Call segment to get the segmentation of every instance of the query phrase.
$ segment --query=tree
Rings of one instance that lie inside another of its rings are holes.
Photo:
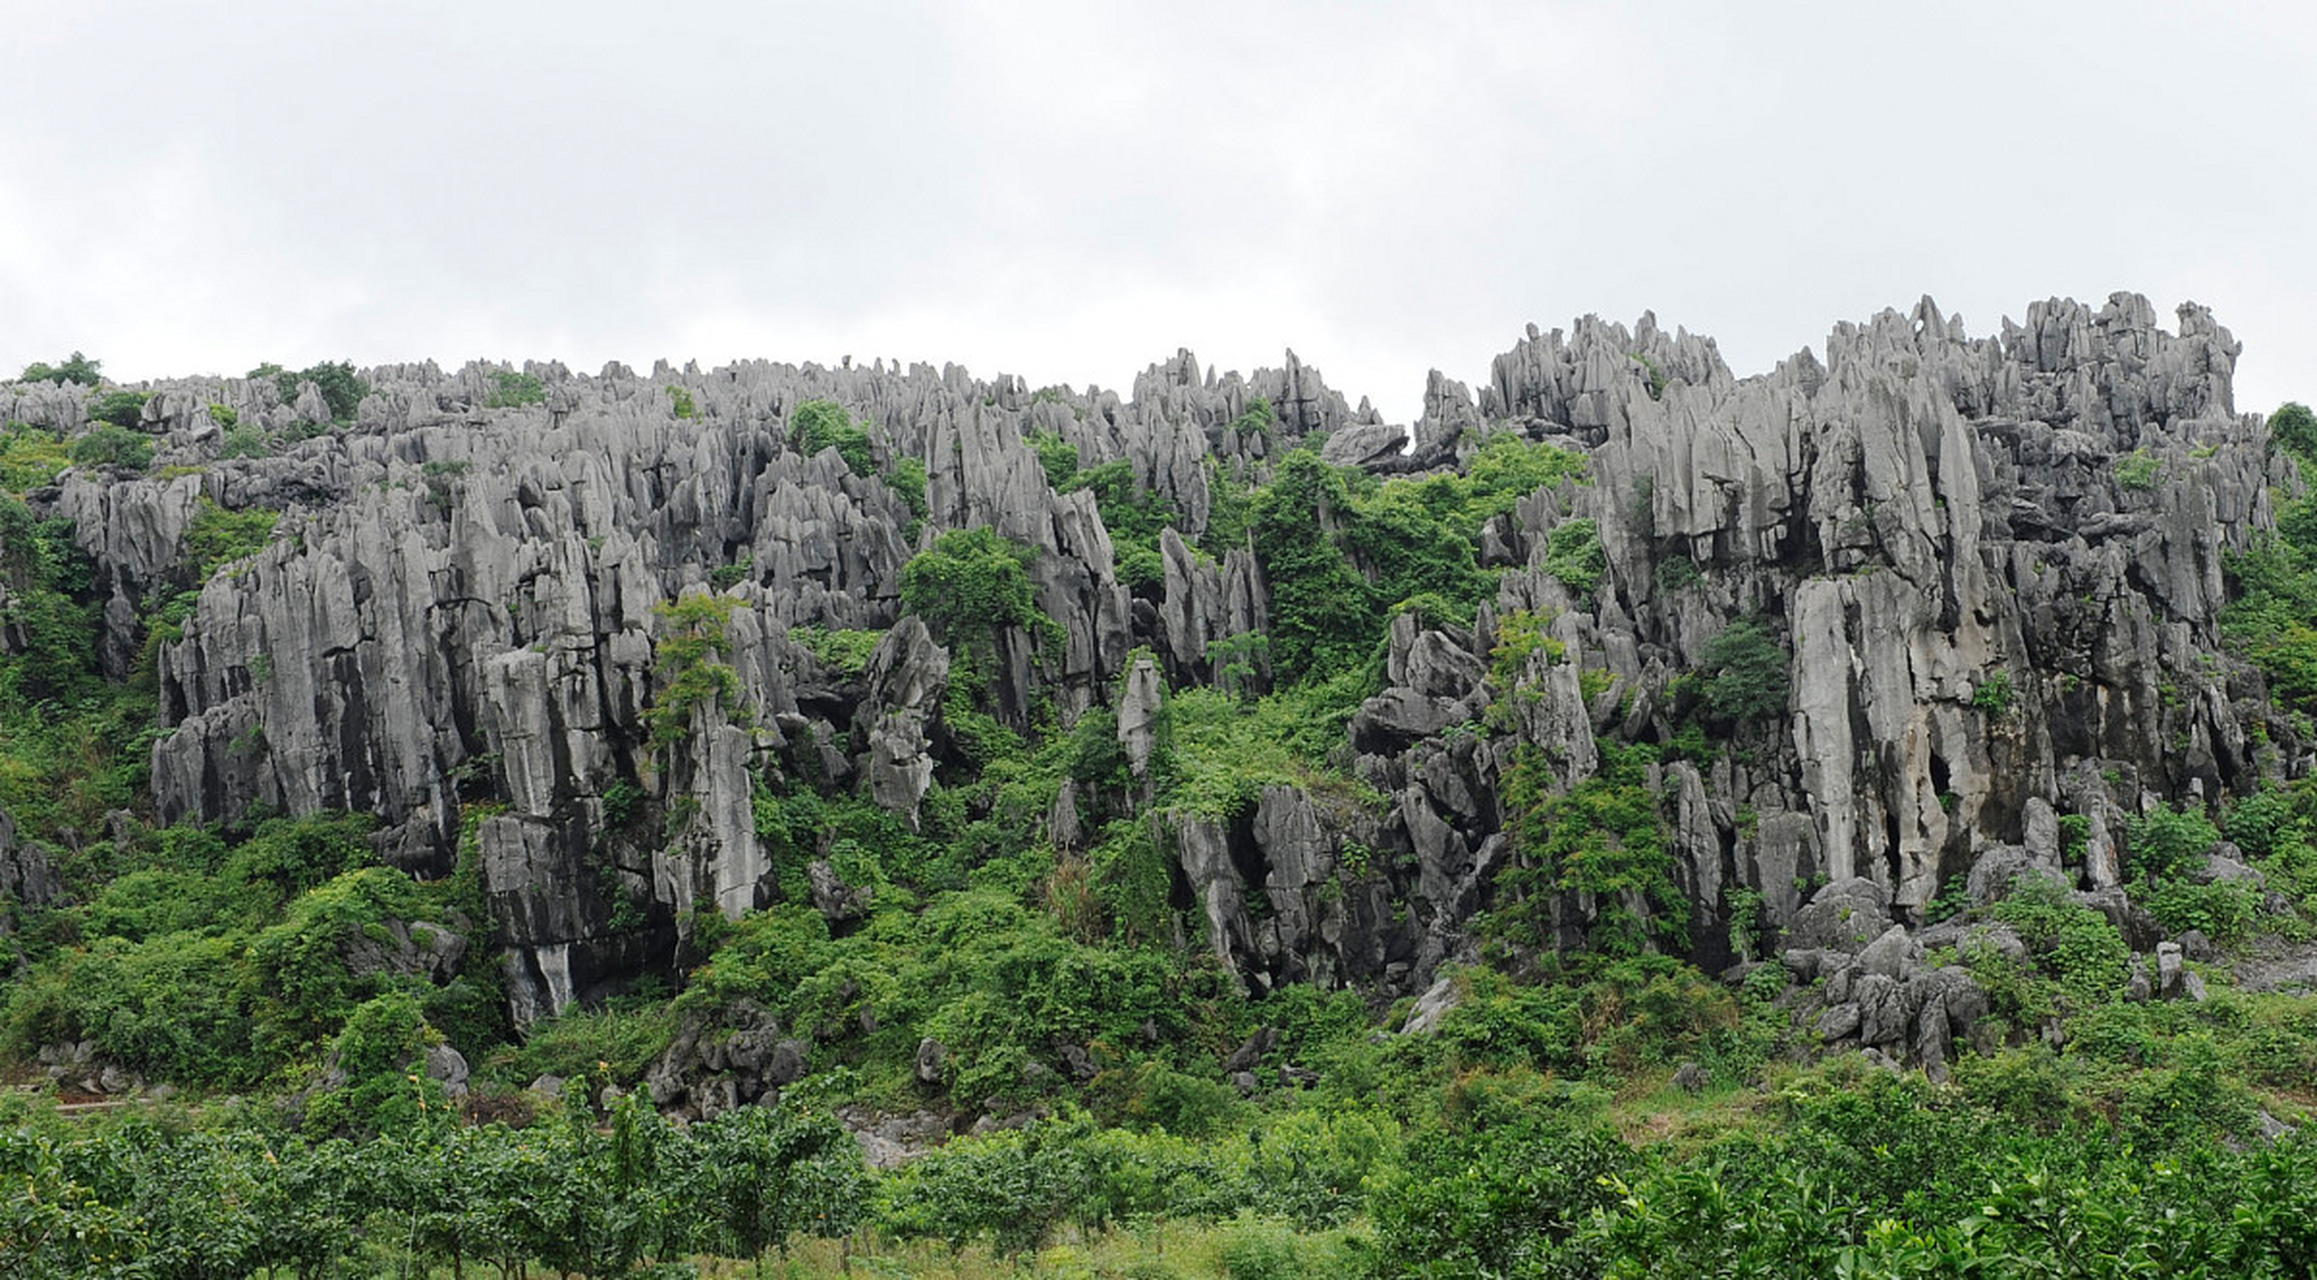
[[[1036,559],[1037,549],[1009,541],[987,526],[945,533],[904,567],[900,583],[903,608],[924,620],[946,642],[988,634],[1008,626],[1030,626],[1044,619],[1036,605],[1035,588],[1027,569]]]
[[[2298,402],[2288,402],[2273,413],[2268,422],[2274,444],[2286,450],[2306,464],[2317,463],[2317,415],[2307,406]]]
[[[83,386],[94,387],[101,381],[101,361],[88,358],[76,350],[65,360],[54,366],[41,362],[30,364],[23,371],[18,380],[25,382],[46,381],[61,385],[76,383]]]
[[[1712,715],[1724,721],[1739,722],[1784,711],[1790,686],[1787,657],[1776,641],[1754,621],[1741,621],[1732,624],[1707,644],[1701,656],[1703,670],[1710,674],[1705,686],[1705,702]]]

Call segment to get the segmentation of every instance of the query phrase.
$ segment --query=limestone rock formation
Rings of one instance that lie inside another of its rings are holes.
[[[543,403],[490,409],[491,367],[381,366],[354,422],[257,459],[222,459],[210,404],[276,429],[329,415],[261,379],[159,383],[144,423],[162,448],[152,477],[75,468],[44,501],[72,521],[109,597],[105,659],[118,672],[146,645],[136,607],[188,574],[187,530],[204,503],[284,513],[266,549],[212,577],[158,661],[163,736],[152,749],[153,793],[164,821],[344,809],[377,815],[381,856],[427,876],[449,873],[477,799],[498,807],[471,828],[518,1020],[549,1014],[674,960],[700,907],[737,915],[774,900],[781,870],[754,817],[759,790],[855,789],[912,824],[963,740],[944,716],[952,681],[975,680],[1009,730],[1044,733],[1106,710],[1142,803],[1171,691],[1208,686],[1251,697],[1303,675],[1272,669],[1273,582],[1254,546],[1203,543],[1225,484],[1259,483],[1293,447],[1386,476],[1457,467],[1492,432],[1582,451],[1586,475],[1527,495],[1481,531],[1483,564],[1504,576],[1468,625],[1400,613],[1385,638],[1381,682],[1350,722],[1336,759],[1370,805],[1313,786],[1265,785],[1240,813],[1162,813],[1180,934],[1212,949],[1253,989],[1307,981],[1410,995],[1431,988],[1520,857],[1508,777],[1566,793],[1605,768],[1604,743],[1672,744],[1699,716],[1717,639],[1747,623],[1786,671],[1774,705],[1721,726],[1742,750],[1649,765],[1697,959],[1713,968],[1757,953],[1728,926],[1748,894],[1789,969],[1845,984],[1818,1020],[1827,1037],[1933,1064],[1974,1027],[1984,1001],[1910,936],[1945,885],[1983,904],[2029,873],[2096,895],[2120,884],[2123,824],[2154,800],[2215,799],[2253,785],[2255,724],[2286,761],[2309,752],[2219,640],[2225,557],[2274,527],[2271,490],[2299,483],[2231,399],[2236,341],[2195,305],[2167,332],[2145,299],[2119,294],[2098,307],[2054,299],[1980,339],[1929,302],[1848,325],[1760,377],[1734,377],[1708,338],[1586,319],[1567,332],[1528,330],[1474,390],[1435,373],[1412,431],[1385,424],[1294,358],[1242,379],[1179,354],[1136,377],[1131,394],[1047,389],[920,364],[573,370],[533,363]],[[940,532],[986,525],[1028,549],[1042,627],[1002,627],[969,659],[900,608],[902,568]],[[1094,493],[1056,491],[1040,462],[1042,440],[1062,441],[1087,469],[1118,462],[1171,514],[1151,578],[1130,587]],[[730,672],[730,694],[691,701],[671,728],[673,608],[704,598],[727,617],[707,660]],[[687,1044],[663,1083],[690,1090],[705,1069],[743,1099],[778,1085],[780,1039],[766,1026],[738,1048]],[[864,424],[874,467],[797,448],[791,422],[812,400],[833,400]],[[0,416],[70,429],[85,421],[79,398],[40,384],[0,389]],[[1555,574],[1554,531],[1581,521],[1601,545],[1599,580],[1575,586]],[[1557,942],[1578,945],[1610,910],[1664,911],[1570,893],[1549,904]],[[0,835],[0,893],[30,902],[50,884],[39,854]],[[867,893],[816,861],[811,895],[833,920],[855,917]],[[881,632],[864,669],[845,669],[806,640],[830,632]],[[1064,850],[1086,843],[1074,788],[1045,824]],[[416,932],[374,962],[438,968]],[[1502,647],[1510,620],[1536,629],[1525,657]],[[2191,989],[2171,972],[2158,954],[2158,993]]]

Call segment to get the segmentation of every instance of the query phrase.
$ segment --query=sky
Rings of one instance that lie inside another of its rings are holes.
[[[588,372],[613,359],[957,362],[979,375],[1117,388],[1184,346],[1221,369],[1276,365],[1287,348],[1396,422],[1417,414],[1428,369],[1476,384],[1530,322],[1549,330],[1587,313],[1710,334],[1741,376],[1822,341],[1832,324],[1932,297],[1982,335],[2041,297],[2146,293],[2166,322],[2183,299],[2208,304],[2241,341],[2240,410],[2317,395],[2317,5],[2141,2],[1365,3],[726,2],[596,3],[11,0],[0,58],[0,370],[83,349],[121,379],[243,371],[261,362],[559,359]]]

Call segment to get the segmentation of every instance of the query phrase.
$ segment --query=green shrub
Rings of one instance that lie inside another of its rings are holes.
[[[63,438],[56,433],[31,427],[22,423],[9,423],[0,433],[0,490],[18,495],[50,483],[73,461]]]
[[[1789,687],[1788,659],[1779,644],[1755,622],[1739,621],[1726,628],[1703,648],[1700,667],[1707,676],[1704,687],[1706,707],[1713,716],[1726,721],[1739,722],[1780,713],[1786,709]]]
[[[989,636],[1002,627],[1052,625],[1037,609],[1034,584],[1027,570],[1037,557],[1037,549],[1008,541],[987,526],[944,533],[903,567],[900,586],[903,608],[921,618],[945,641]]]
[[[222,433],[220,445],[220,457],[226,459],[252,459],[270,456],[273,443],[263,427],[254,423],[227,426]]]
[[[150,394],[130,391],[115,391],[97,396],[90,404],[90,417],[96,421],[131,430],[138,428],[146,403],[151,399]]]
[[[1369,1198],[1369,1210],[1376,1229],[1378,1274],[1456,1277],[1587,1275],[1587,1271],[1561,1268],[1568,1242],[1599,1212],[1617,1201],[1615,1177],[1633,1167],[1635,1155],[1612,1133],[1583,1128],[1549,1115],[1466,1133],[1427,1134],[1410,1139],[1402,1166],[1382,1179]]]
[[[184,537],[183,562],[190,571],[189,581],[197,585],[205,582],[224,566],[258,553],[268,543],[280,519],[280,512],[259,506],[233,511],[221,506],[205,495],[198,500]]]
[[[2148,909],[2168,935],[2176,935],[2191,928],[2200,930],[2216,943],[2229,946],[2251,937],[2259,913],[2261,894],[2246,883],[2229,880],[2202,885],[2183,880],[2156,880],[2133,890],[2134,899]]]
[[[1049,486],[1059,492],[1077,475],[1080,465],[1078,448],[1055,433],[1039,431],[1030,433],[1026,438],[1037,456]]]
[[[2200,809],[2159,805],[2148,813],[2126,821],[2126,870],[2132,877],[2142,879],[2168,879],[2200,866],[2219,839],[2219,830]]]
[[[2317,464],[2317,414],[2313,414],[2309,407],[2297,402],[2288,402],[2269,416],[2268,425],[2274,446],[2284,449],[2306,465]]]
[[[2012,705],[2014,693],[2010,672],[1999,670],[1988,674],[1981,679],[1974,691],[1972,702],[1973,707],[1992,717],[2000,717],[2008,713]]]
[[[25,367],[19,377],[19,381],[28,382],[45,381],[60,385],[71,383],[93,388],[102,381],[102,361],[87,358],[77,350],[54,367],[44,362],[36,362]]]
[[[1580,595],[1589,597],[1593,593],[1606,569],[1606,554],[1600,538],[1597,522],[1585,517],[1561,521],[1548,536],[1545,569]]]
[[[2130,951],[2113,924],[2096,909],[2075,903],[2064,886],[2045,876],[2024,874],[2014,881],[2008,896],[1992,909],[1997,919],[2013,926],[2041,968],[2082,1005],[2111,999],[2126,984]]]
[[[151,437],[117,426],[105,424],[74,439],[69,448],[69,456],[75,465],[92,467],[101,466],[137,472],[141,472],[150,467],[154,452],[154,443]]]
[[[865,431],[855,424],[842,406],[827,400],[811,400],[798,405],[792,416],[790,436],[792,446],[808,457],[830,448],[836,449],[854,475],[868,476],[876,469],[869,439]]]
[[[727,626],[738,601],[722,595],[697,594],[655,607],[664,629],[655,646],[655,674],[659,688],[652,705],[644,715],[654,750],[671,745],[688,733],[694,708],[701,705],[738,707],[743,688],[737,671],[722,659],[730,647]]]
[[[791,628],[790,638],[804,647],[825,666],[845,676],[859,676],[865,671],[871,657],[887,633],[879,630],[826,629],[815,627]]]
[[[1660,561],[1653,572],[1659,591],[1670,592],[1680,591],[1703,580],[1704,574],[1695,561],[1686,556],[1674,555]]]
[[[904,504],[916,521],[923,521],[929,514],[927,491],[929,479],[926,465],[915,457],[906,457],[897,460],[883,477],[883,482]]]
[[[2115,478],[2120,486],[2130,491],[2147,491],[2153,489],[2160,474],[2161,464],[2158,457],[2143,447],[2118,459],[2114,465]]]
[[[1309,450],[1298,450],[1281,462],[1272,482],[1255,496],[1248,525],[1272,592],[1269,635],[1276,670],[1300,677],[1325,676],[1366,661],[1381,634],[1382,604],[1374,587],[1359,573],[1336,543],[1330,524],[1353,505],[1344,477]]]
[[[678,1031],[674,1007],[659,999],[616,1000],[598,1009],[572,1008],[556,1017],[535,1022],[527,1029],[520,1047],[507,1050],[491,1059],[492,1068],[519,1085],[547,1074],[569,1079],[609,1077],[608,1082],[632,1085],[665,1050]]]
[[[490,408],[509,408],[545,403],[545,389],[543,381],[535,375],[507,370],[492,372],[492,389],[486,398],[485,405]]]

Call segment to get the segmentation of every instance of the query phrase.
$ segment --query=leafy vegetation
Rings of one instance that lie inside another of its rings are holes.
[[[737,671],[722,659],[730,647],[726,629],[737,601],[721,595],[694,594],[656,608],[664,630],[654,646],[659,690],[645,716],[651,745],[656,749],[670,746],[687,736],[696,707],[737,707],[743,688]]]
[[[107,424],[73,438],[68,451],[71,462],[77,466],[104,467],[133,472],[143,472],[150,467],[154,453],[154,443],[151,437],[119,426]]]
[[[1788,658],[1775,639],[1756,622],[1741,621],[1732,624],[1706,644],[1701,656],[1702,692],[1707,711],[1721,721],[1738,723],[1784,712],[1789,690]]]
[[[47,1275],[464,1274],[1061,1274],[1283,1276],[2306,1275],[2317,1262],[2317,1146],[2273,1122],[2306,1127],[2317,1045],[2312,997],[2238,992],[2216,971],[2209,1001],[2135,1001],[2135,958],[2109,915],[2035,874],[1986,907],[1953,881],[1932,909],[1961,939],[1925,965],[1967,969],[1991,1006],[1940,1083],[1816,1052],[1814,988],[1787,983],[1765,891],[1726,884],[1721,900],[1742,968],[1716,978],[1682,959],[1719,945],[1722,924],[1680,890],[1667,764],[1752,768],[1730,740],[1786,708],[1790,660],[1771,621],[1730,625],[1675,691],[1688,722],[1665,744],[1598,739],[1584,757],[1515,734],[1571,685],[1600,713],[1614,685],[1574,619],[1507,607],[1483,645],[1492,702],[1437,740],[1498,772],[1503,827],[1473,963],[1451,966],[1428,1032],[1399,1034],[1409,1008],[1228,967],[1172,847],[1176,822],[1210,823],[1238,851],[1272,788],[1297,787],[1349,838],[1317,885],[1320,928],[1404,907],[1381,891],[1425,875],[1378,817],[1390,774],[1353,770],[1346,731],[1375,687],[1391,620],[1469,628],[1496,591],[1487,528],[1540,486],[1583,480],[1582,457],[1506,434],[1483,441],[1463,472],[1380,482],[1302,452],[1216,477],[1205,552],[1252,548],[1273,591],[1272,631],[1219,641],[1207,655],[1224,686],[1164,689],[1143,757],[1130,766],[1112,690],[1072,717],[1034,689],[999,689],[1000,627],[1053,633],[1036,606],[1036,551],[983,528],[944,532],[905,566],[899,597],[952,648],[930,787],[911,815],[881,808],[806,743],[761,728],[753,811],[772,904],[731,921],[698,909],[675,968],[516,1031],[507,1024],[474,833],[502,802],[462,786],[460,866],[434,880],[382,865],[360,816],[253,817],[235,829],[151,828],[141,775],[155,732],[151,674],[107,680],[95,657],[99,591],[70,527],[35,510],[70,453],[52,432],[0,429],[0,555],[12,648],[0,655],[0,805],[52,846],[64,893],[8,917],[0,1051],[24,1069],[63,1048],[189,1091],[190,1105],[62,1116],[25,1094],[0,1094],[0,1269]],[[2317,898],[2317,783],[2298,781],[2206,808],[2151,808],[2122,827],[2130,897],[2172,935],[2194,927],[2221,944],[2306,928]],[[736,599],[696,592],[662,608],[642,747],[676,750],[702,706],[739,706],[727,628]],[[776,1030],[804,1073],[778,1095],[677,1126],[648,1103],[665,1052],[740,1053],[718,1037],[743,1017]],[[2232,573],[2250,588],[2231,628],[2294,697],[2286,651],[2311,611],[2300,508]],[[1176,514],[1116,462],[1090,468],[1058,436],[1031,441],[1055,487],[1092,492],[1132,583]],[[165,643],[189,589],[267,545],[276,514],[199,502],[179,575],[141,621]],[[833,1107],[942,1117],[945,1131],[897,1169],[869,1170]],[[678,836],[684,799],[652,799],[630,757],[600,805],[619,852]],[[1577,594],[1599,591],[1607,561],[1593,520],[1564,520],[1541,558]],[[867,432],[834,406],[799,406],[796,441],[871,475]],[[860,677],[883,632],[796,627],[788,636],[839,678]],[[617,939],[646,925],[606,850],[590,851]],[[879,478],[922,520],[926,472],[906,458]],[[2009,672],[1981,677],[1971,705],[1992,718],[2013,710]],[[1245,917],[1265,937],[1279,900],[1246,868]],[[2224,832],[2266,879],[2256,892],[2210,855]],[[1741,858],[1765,821],[1744,804],[1719,822]],[[454,1047],[474,1066],[472,1094],[455,1101],[438,1066]],[[830,873],[860,896],[842,911],[815,901]],[[1663,559],[1660,588],[1695,586],[1695,563]],[[2061,842],[2080,861],[2091,828],[2068,814]],[[710,572],[726,588],[755,572],[745,557]],[[1268,404],[1233,429],[1276,437]],[[1495,828],[1456,814],[1470,848]]]
[[[492,389],[485,402],[487,408],[509,408],[545,403],[545,387],[543,381],[535,375],[507,370],[492,372]]]
[[[985,526],[945,533],[904,567],[900,585],[903,608],[924,620],[937,636],[952,642],[988,637],[1001,627],[1052,625],[1036,607],[1035,588],[1027,570],[1037,557],[1035,548],[1012,543]]]
[[[47,381],[58,385],[75,384],[91,388],[98,386],[102,380],[102,362],[85,356],[77,350],[53,366],[44,362],[36,362],[26,366],[17,379],[23,382]]]
[[[852,420],[842,406],[828,400],[812,400],[799,404],[792,415],[790,433],[791,445],[807,457],[834,448],[855,475],[868,476],[875,470],[874,456],[866,431]]]

